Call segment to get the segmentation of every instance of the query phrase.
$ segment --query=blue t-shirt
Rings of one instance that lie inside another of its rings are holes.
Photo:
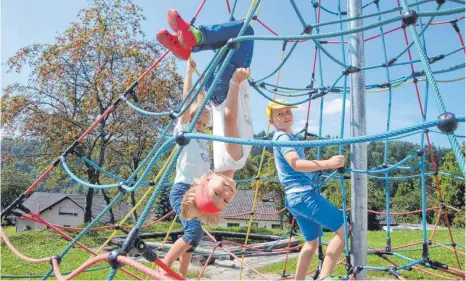
[[[304,148],[286,147],[274,147],[273,149],[276,168],[278,175],[280,183],[285,187],[285,191],[294,187],[303,186],[313,186],[313,174],[308,172],[299,172],[293,169],[286,160],[285,157],[286,153],[292,151],[296,151],[301,159],[305,159]],[[297,137],[286,133],[281,131],[276,131],[273,137],[273,141],[300,141]]]

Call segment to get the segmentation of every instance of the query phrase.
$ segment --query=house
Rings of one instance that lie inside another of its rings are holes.
[[[387,215],[385,214],[376,214],[375,218],[378,229],[381,229],[386,230],[387,220]],[[398,226],[399,224],[393,215],[389,215],[390,221],[390,226]]]
[[[39,212],[42,219],[52,224],[67,227],[76,227],[84,222],[84,215],[86,195],[82,194],[69,194],[40,192],[34,192],[24,201],[23,205],[35,213]],[[20,232],[33,229],[45,229],[46,226],[36,222],[19,217],[14,217],[16,228],[16,232]],[[94,218],[106,207],[106,203],[102,195],[93,195],[92,216]],[[129,211],[129,207],[125,204],[121,204],[112,208],[114,215],[116,221],[121,220]],[[100,219],[100,223],[105,224],[110,223],[110,216],[108,212]],[[22,211],[16,209],[16,212],[23,213]]]
[[[254,190],[237,190],[235,197],[221,213],[223,217],[236,215],[243,213],[247,213],[247,214],[232,218],[225,218],[221,221],[220,225],[224,227],[247,227],[249,222],[250,216],[249,212],[251,212],[254,198]],[[252,226],[267,228],[281,228],[283,224],[279,214],[273,215],[254,214]],[[263,213],[273,213],[280,210],[280,204],[279,197],[275,196],[271,193],[259,200],[256,206],[256,212]]]

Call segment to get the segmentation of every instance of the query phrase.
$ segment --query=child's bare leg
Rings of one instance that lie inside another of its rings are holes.
[[[192,252],[186,252],[182,254],[179,259],[179,273],[182,277],[186,279],[189,265],[193,254]]]
[[[187,243],[181,238],[179,238],[173,245],[170,250],[167,254],[163,259],[162,261],[169,267],[171,267],[176,259],[177,259],[184,253],[193,246]]]
[[[326,252],[325,257],[320,275],[321,280],[322,279],[328,276],[334,269],[345,247],[344,226],[342,226],[335,232],[336,234],[329,243]],[[350,230],[349,223],[348,225]]]
[[[313,256],[318,246],[318,238],[317,238],[313,240],[305,243],[300,252],[297,265],[295,279],[298,280],[305,280],[306,273],[309,266],[311,262]]]

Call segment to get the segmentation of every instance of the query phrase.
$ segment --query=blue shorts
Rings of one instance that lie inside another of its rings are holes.
[[[203,236],[203,231],[201,223],[198,219],[188,220],[183,220],[181,217],[181,203],[184,196],[191,186],[192,185],[181,183],[175,183],[170,193],[169,199],[172,207],[176,213],[183,227],[184,231],[182,238],[186,243],[192,246],[187,252],[192,252],[200,242]]]
[[[343,225],[343,212],[341,211],[324,197],[319,194],[317,190],[311,190],[298,193],[295,193],[285,196],[285,205],[289,211],[295,218],[307,242],[311,241],[322,235],[321,226],[335,232]]]

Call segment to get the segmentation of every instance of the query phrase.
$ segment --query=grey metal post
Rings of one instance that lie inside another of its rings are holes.
[[[351,234],[351,262],[353,266],[367,265],[367,183],[367,175],[360,173],[352,173],[351,178],[351,223],[352,227]],[[351,136],[359,136],[366,135],[366,114],[365,85],[364,72],[360,72],[352,73],[350,78],[351,92],[351,121],[350,125],[351,131]],[[364,67],[364,43],[363,32],[349,35],[349,53],[351,65],[360,68]],[[367,170],[367,143],[359,143],[351,145],[351,168],[363,170]],[[348,0],[348,18],[357,17],[362,15],[362,0]],[[350,29],[363,25],[363,19],[348,22]],[[363,271],[356,275],[356,280],[366,280],[366,271]]]

